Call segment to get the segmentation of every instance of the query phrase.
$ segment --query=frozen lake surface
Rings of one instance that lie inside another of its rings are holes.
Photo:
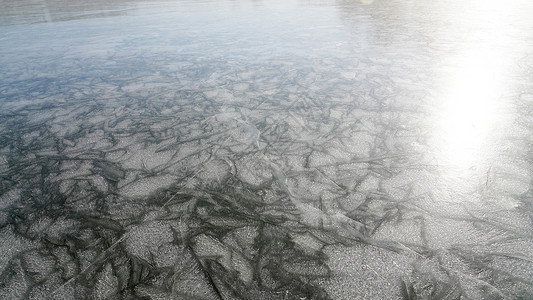
[[[0,299],[533,299],[533,1],[504,1],[341,0],[335,1],[124,1],[0,0]]]

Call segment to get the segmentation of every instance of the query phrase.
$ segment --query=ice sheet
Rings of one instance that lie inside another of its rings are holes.
[[[90,1],[2,1],[0,10],[0,298],[13,299],[473,299],[533,299],[532,109],[533,105],[533,5],[526,1],[265,1]]]

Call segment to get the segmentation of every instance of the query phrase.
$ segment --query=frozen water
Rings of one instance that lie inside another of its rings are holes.
[[[526,1],[332,1],[161,1],[123,0],[107,1],[20,0],[0,3],[0,288],[0,298],[13,299],[525,299],[533,299],[533,195],[532,182],[533,40],[531,36],[533,5]]]

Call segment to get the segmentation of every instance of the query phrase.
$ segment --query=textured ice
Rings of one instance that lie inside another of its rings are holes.
[[[408,265],[415,260],[415,256],[408,253],[404,255],[371,246],[364,246],[349,248],[341,248],[337,246],[328,247],[324,250],[328,256],[328,260],[327,264],[332,273],[331,279],[322,283],[333,299],[363,299],[402,298],[401,290],[394,286],[401,276],[408,275],[404,273],[409,269]],[[378,289],[366,283],[369,281],[373,282],[381,288]]]
[[[112,266],[108,262],[104,267],[102,271],[98,274],[96,280],[96,284],[94,292],[94,299],[108,299],[114,294],[118,292],[118,282],[117,278],[113,274]]]
[[[2,195],[1,197],[0,195],[0,208],[4,209],[18,202],[20,198],[20,190],[10,190]]]
[[[0,22],[0,298],[21,299],[533,299],[533,227],[532,150],[532,24],[533,5],[525,2],[405,1],[200,1],[146,2],[141,0],[97,1],[20,1],[2,3]]]
[[[0,269],[3,273],[9,266],[10,262],[22,252],[33,248],[37,246],[35,243],[28,239],[23,238],[16,235],[11,226],[4,226],[0,232],[0,236],[3,242],[1,247],[0,256]]]
[[[170,175],[166,175],[160,176],[149,177],[138,179],[139,175],[134,177],[135,183],[133,183],[133,180],[129,182],[125,186],[121,187],[122,192],[129,197],[136,198],[149,195],[153,193],[162,188],[168,187],[175,182],[175,177]]]
[[[126,251],[131,254],[148,261],[152,260],[155,253],[157,253],[158,249],[163,246],[170,243],[173,239],[171,227],[163,222],[153,221],[134,226],[125,233],[126,235],[125,241],[126,245]]]
[[[0,284],[0,294],[4,295],[7,299],[22,299],[25,295],[29,286],[29,283],[23,268],[22,262],[18,259],[13,259],[11,263],[7,268],[3,270],[2,280]]]

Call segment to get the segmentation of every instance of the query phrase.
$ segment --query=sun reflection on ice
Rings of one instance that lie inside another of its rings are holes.
[[[439,94],[440,103],[436,125],[438,142],[437,151],[439,162],[456,170],[464,170],[490,164],[490,157],[496,154],[499,134],[505,126],[507,119],[506,107],[508,107],[509,97],[508,92],[511,88],[507,77],[512,74],[513,52],[520,47],[511,37],[513,28],[509,25],[514,11],[513,7],[505,2],[495,1],[488,2],[470,2],[462,12],[456,15],[457,21],[454,29],[459,37],[457,47],[448,58],[445,58],[446,64],[443,86]],[[468,24],[475,19],[477,24],[485,24],[481,27],[473,27]]]
[[[448,163],[458,167],[470,167],[487,150],[491,132],[502,118],[500,97],[502,93],[502,87],[501,68],[496,64],[498,54],[489,50],[479,51],[474,50],[460,58],[456,62],[459,67],[450,83],[446,101],[440,113],[441,118],[438,125],[442,143],[441,149],[442,159]]]

